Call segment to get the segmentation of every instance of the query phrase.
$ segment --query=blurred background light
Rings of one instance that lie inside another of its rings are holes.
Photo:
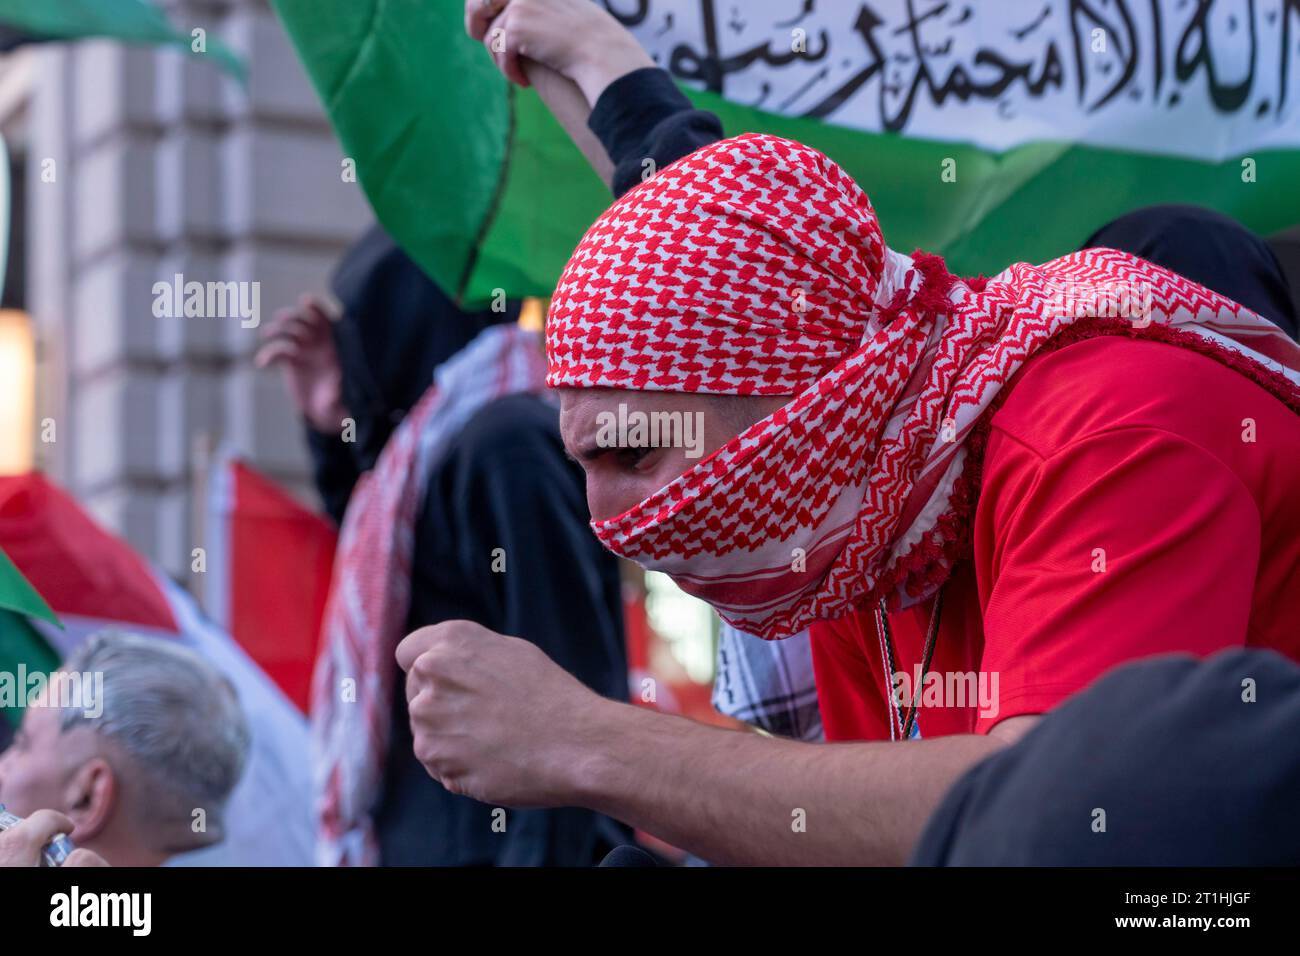
[[[17,474],[31,470],[33,463],[34,439],[35,345],[28,314],[18,310],[0,310],[0,474]]]
[[[713,681],[715,661],[717,618],[707,604],[686,594],[665,574],[658,572],[646,572],[645,579],[647,616],[652,627],[668,644],[674,657],[686,671],[690,678],[698,683],[709,684]]]

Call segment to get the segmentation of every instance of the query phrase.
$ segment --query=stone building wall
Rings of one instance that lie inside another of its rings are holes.
[[[273,372],[255,372],[250,362],[259,331],[238,317],[155,317],[154,283],[182,274],[186,281],[257,283],[261,323],[303,291],[323,291],[333,260],[371,220],[358,186],[341,177],[341,153],[294,52],[264,0],[167,3],[177,27],[201,26],[243,55],[251,68],[246,89],[199,55],[96,41],[35,48],[25,136],[28,214],[26,298],[41,348],[40,416],[55,419],[55,442],[38,447],[38,463],[83,501],[98,518],[175,576],[187,579],[190,549],[203,544],[196,491],[204,450],[224,442],[263,470],[309,497],[305,454],[300,431]]]

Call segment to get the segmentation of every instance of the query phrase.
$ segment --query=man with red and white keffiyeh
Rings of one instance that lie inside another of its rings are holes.
[[[668,574],[742,631],[775,641],[809,629],[822,722],[831,746],[729,733],[594,698],[529,647],[461,622],[415,632],[399,646],[417,756],[434,777],[477,798],[526,805],[579,803],[613,815],[717,863],[901,863],[942,794],[964,770],[1024,735],[1048,711],[1116,665],[1163,652],[1207,653],[1239,644],[1300,656],[1293,623],[1300,610],[1300,347],[1256,312],[1169,270],[1115,249],[1088,249],[1039,265],[1015,263],[988,280],[953,277],[939,257],[890,250],[865,192],[824,154],[783,138],[748,134],[704,146],[629,191],[590,228],[560,278],[548,325],[549,385],[561,392],[563,441],[585,468],[594,532],[614,552]],[[523,53],[566,70],[543,41],[568,29],[532,25],[523,13],[544,6],[579,19],[589,3],[470,0],[466,16],[474,36],[505,30],[498,61]],[[654,443],[624,424],[644,419],[687,422],[699,417],[703,442]]]

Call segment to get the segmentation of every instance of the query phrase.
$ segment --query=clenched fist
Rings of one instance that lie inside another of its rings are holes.
[[[579,801],[585,771],[597,757],[595,743],[603,708],[617,706],[590,691],[529,642],[495,633],[469,621],[452,621],[421,629],[404,638],[397,650],[397,661],[406,674],[406,690],[415,755],[431,775],[450,791],[485,802],[516,807],[560,806]]]
[[[656,65],[637,41],[606,9],[590,0],[465,0],[465,25],[470,36],[484,44],[499,69],[511,81],[525,87],[530,83],[521,61],[525,59],[540,63],[576,83],[592,107],[601,93],[611,82],[634,70]]]

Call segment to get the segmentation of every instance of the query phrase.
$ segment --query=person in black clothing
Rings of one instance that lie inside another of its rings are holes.
[[[1300,666],[1271,650],[1233,647],[1202,661],[1187,655],[1166,655],[1117,668],[1043,718],[1021,741],[979,763],[956,781],[932,816],[909,861],[921,866],[1293,866],[1300,863],[1300,829],[1294,806],[1300,782]]]
[[[407,631],[448,620],[467,619],[529,640],[600,695],[621,699],[628,696],[618,566],[589,531],[581,470],[566,458],[559,438],[557,410],[541,396],[520,393],[488,403],[466,423],[434,466],[417,524]],[[292,399],[305,418],[318,488],[330,517],[341,523],[354,484],[374,465],[394,429],[432,383],[434,371],[490,326],[518,320],[517,302],[502,311],[465,312],[456,307],[377,226],[346,253],[331,283],[343,310],[335,321],[327,304],[310,296],[276,315],[267,328],[257,364],[282,366]],[[492,807],[452,794],[430,778],[413,754],[404,694],[395,693],[382,794],[372,813],[383,865],[591,865],[631,835],[624,827],[586,809],[511,810],[504,833],[493,829]],[[490,573],[481,559],[500,547],[510,556],[506,573]],[[345,418],[355,423],[355,436],[344,436]]]

